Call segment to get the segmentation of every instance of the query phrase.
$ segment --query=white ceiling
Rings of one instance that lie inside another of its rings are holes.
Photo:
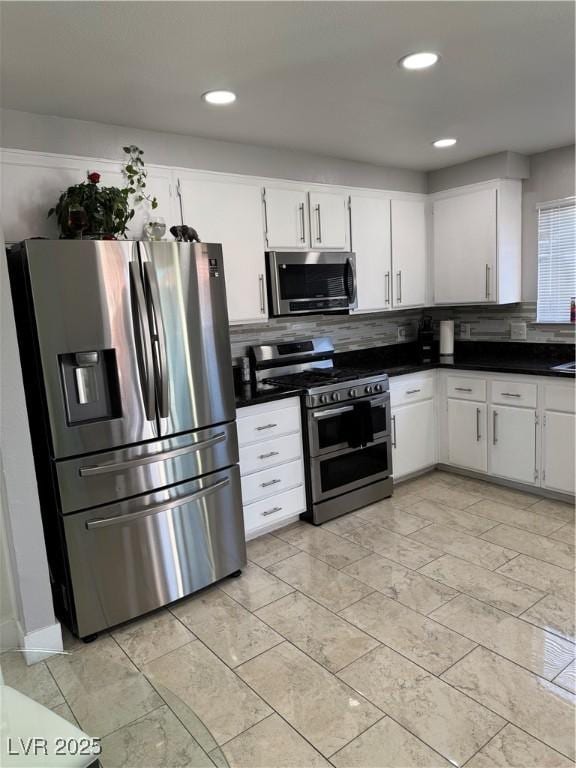
[[[531,153],[574,142],[574,4],[570,2],[405,2],[2,2],[1,104],[8,108],[121,125],[310,151],[367,162],[427,170],[504,150]],[[429,71],[406,72],[395,65],[400,56],[420,49],[440,52],[441,63]],[[237,91],[238,103],[228,108],[209,107],[199,97],[207,89],[226,87]],[[434,150],[429,143],[440,136],[458,136],[459,144],[449,150]]]

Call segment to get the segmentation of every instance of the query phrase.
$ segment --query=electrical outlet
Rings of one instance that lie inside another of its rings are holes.
[[[471,338],[471,324],[468,322],[460,322],[460,338],[467,339]]]
[[[527,336],[527,324],[524,322],[510,322],[510,336],[511,340],[526,340]]]
[[[409,327],[407,326],[398,326],[397,333],[398,342],[399,341],[405,341],[408,339]]]

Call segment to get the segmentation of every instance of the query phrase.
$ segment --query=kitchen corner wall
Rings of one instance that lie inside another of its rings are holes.
[[[416,340],[418,321],[423,313],[420,309],[375,314],[341,315],[313,315],[299,318],[293,317],[271,319],[266,323],[230,327],[232,355],[235,360],[246,354],[249,346],[277,341],[286,341],[323,336],[331,336],[337,352],[349,351],[398,343],[398,329],[403,328],[402,343]]]

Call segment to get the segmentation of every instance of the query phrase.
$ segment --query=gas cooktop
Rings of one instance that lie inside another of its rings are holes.
[[[351,400],[383,392],[389,388],[387,375],[383,373],[369,372],[364,369],[346,368],[322,368],[303,371],[274,377],[269,377],[264,380],[266,384],[273,384],[277,386],[306,389],[308,397],[305,402],[309,407],[313,407],[331,402]]]

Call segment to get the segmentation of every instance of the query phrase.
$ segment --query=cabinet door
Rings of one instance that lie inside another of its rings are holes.
[[[180,183],[183,217],[185,223],[196,228],[203,242],[216,242],[222,244],[225,272],[229,322],[234,323],[261,321],[267,319],[264,274],[264,246],[261,195],[261,188],[257,185],[239,183],[231,181],[180,177]]]
[[[435,421],[434,400],[427,400],[394,409],[392,416],[392,465],[394,479],[419,471],[436,463],[435,448]]]
[[[311,247],[316,250],[345,250],[349,249],[347,196],[341,193],[319,192],[309,192],[311,227]]]
[[[448,399],[447,403],[448,411],[448,427],[447,431],[448,449],[448,463],[484,472],[487,472],[487,417],[486,404],[454,399]]]
[[[392,260],[394,276],[393,305],[398,308],[424,305],[426,298],[427,249],[426,244],[426,207],[424,201],[391,200],[391,238]]]
[[[543,438],[543,486],[550,489],[571,494],[575,494],[575,473],[574,468],[576,464],[575,438],[576,430],[576,414],[545,411],[544,415]]]
[[[306,194],[305,190],[297,190],[268,187],[264,190],[265,224],[267,248],[272,249],[305,249],[309,247],[308,228],[308,218]]]
[[[391,283],[392,279],[390,255],[390,203],[389,199],[351,196],[350,207],[351,248],[356,255],[357,301],[358,303],[356,311],[378,311],[391,308]]]
[[[58,227],[55,217],[47,217],[48,210],[56,204],[60,195],[67,187],[86,180],[86,169],[81,160],[38,155],[32,157],[15,152],[5,151],[2,155],[1,194],[2,223],[6,242],[15,242],[28,238],[37,237],[58,238]]]
[[[535,410],[515,407],[499,406],[492,406],[490,410],[490,430],[491,436],[489,453],[491,474],[520,482],[534,484],[536,480],[536,439],[537,427]]]
[[[497,233],[496,224],[496,189],[488,189],[453,196],[435,201],[433,207],[434,300],[436,304],[482,303],[495,301]]]

